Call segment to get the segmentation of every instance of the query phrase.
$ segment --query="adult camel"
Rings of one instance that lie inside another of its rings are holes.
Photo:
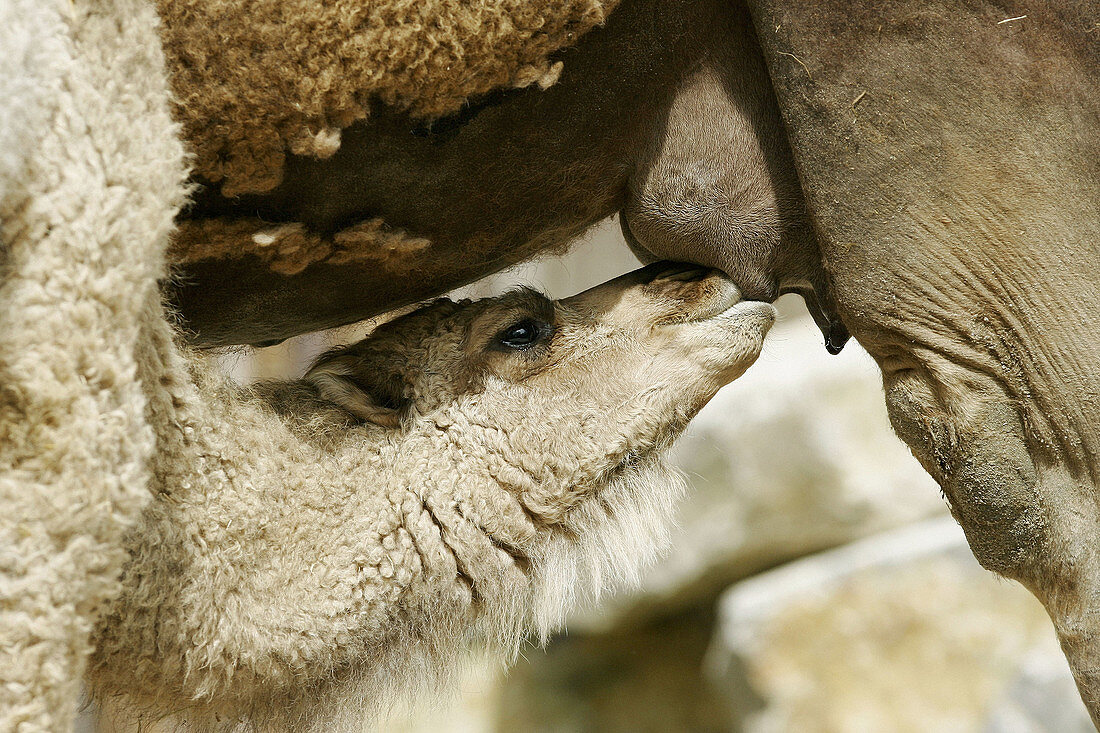
[[[475,100],[456,114],[426,122],[380,107],[343,131],[339,149],[326,160],[289,155],[280,184],[266,191],[228,198],[210,181],[199,191],[180,232],[183,274],[174,296],[198,344],[261,343],[353,320],[438,293],[563,243],[590,224],[617,211],[629,243],[644,258],[682,259],[722,268],[750,298],[770,300],[783,291],[802,291],[834,351],[850,332],[880,364],[892,426],[941,485],[981,564],[1028,587],[1048,609],[1093,720],[1100,723],[1100,514],[1100,335],[1100,9],[1088,1],[997,0],[913,2],[748,0],[748,9],[720,0],[626,0],[602,27],[559,55],[566,68],[552,87],[497,93]],[[382,259],[320,259],[291,274],[255,253],[256,247],[284,235],[356,243],[339,234],[374,216],[416,245],[392,247]],[[197,243],[212,223],[233,224],[247,254],[202,255]]]

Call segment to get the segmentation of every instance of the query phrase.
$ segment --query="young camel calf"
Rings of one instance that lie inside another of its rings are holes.
[[[242,397],[223,387],[219,398],[185,409],[186,399],[172,400],[179,428],[159,438],[188,459],[156,467],[157,497],[132,535],[123,593],[100,626],[88,685],[101,706],[146,719],[171,715],[199,730],[359,730],[366,710],[378,710],[386,693],[436,681],[475,643],[512,655],[529,632],[546,638],[579,593],[595,595],[613,583],[632,580],[663,543],[680,483],[661,460],[666,448],[703,404],[756,360],[775,313],[770,305],[745,300],[726,276],[693,266],[657,263],[566,300],[552,301],[528,289],[473,303],[442,300],[382,326],[360,343],[324,355],[302,381],[262,384]],[[310,467],[288,475],[287,465]]]

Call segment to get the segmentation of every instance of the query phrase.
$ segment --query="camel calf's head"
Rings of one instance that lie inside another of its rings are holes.
[[[307,376],[325,397],[360,418],[402,431],[426,420],[441,426],[459,422],[496,427],[506,439],[529,445],[570,445],[570,460],[621,461],[656,448],[675,435],[720,387],[738,377],[755,361],[774,318],[774,308],[762,302],[741,301],[737,287],[719,271],[661,261],[567,299],[554,301],[528,288],[475,302],[441,300],[381,326],[364,341],[324,355]]]

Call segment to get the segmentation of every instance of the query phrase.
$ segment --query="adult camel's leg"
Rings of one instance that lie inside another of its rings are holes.
[[[892,425],[943,487],[978,559],[988,568],[1020,581],[1036,594],[1050,613],[1092,718],[1100,723],[1100,512],[1096,491],[1100,468],[1100,247],[1100,96],[1094,83],[1100,71],[1100,19],[1091,3],[987,3],[823,2],[806,4],[750,0],[825,259],[845,323],[882,367]]]

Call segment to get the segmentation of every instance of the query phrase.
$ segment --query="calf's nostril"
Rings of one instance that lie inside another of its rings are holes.
[[[652,264],[654,274],[650,282],[666,281],[693,282],[704,279],[709,273],[709,269],[698,265],[683,263],[666,263]]]

